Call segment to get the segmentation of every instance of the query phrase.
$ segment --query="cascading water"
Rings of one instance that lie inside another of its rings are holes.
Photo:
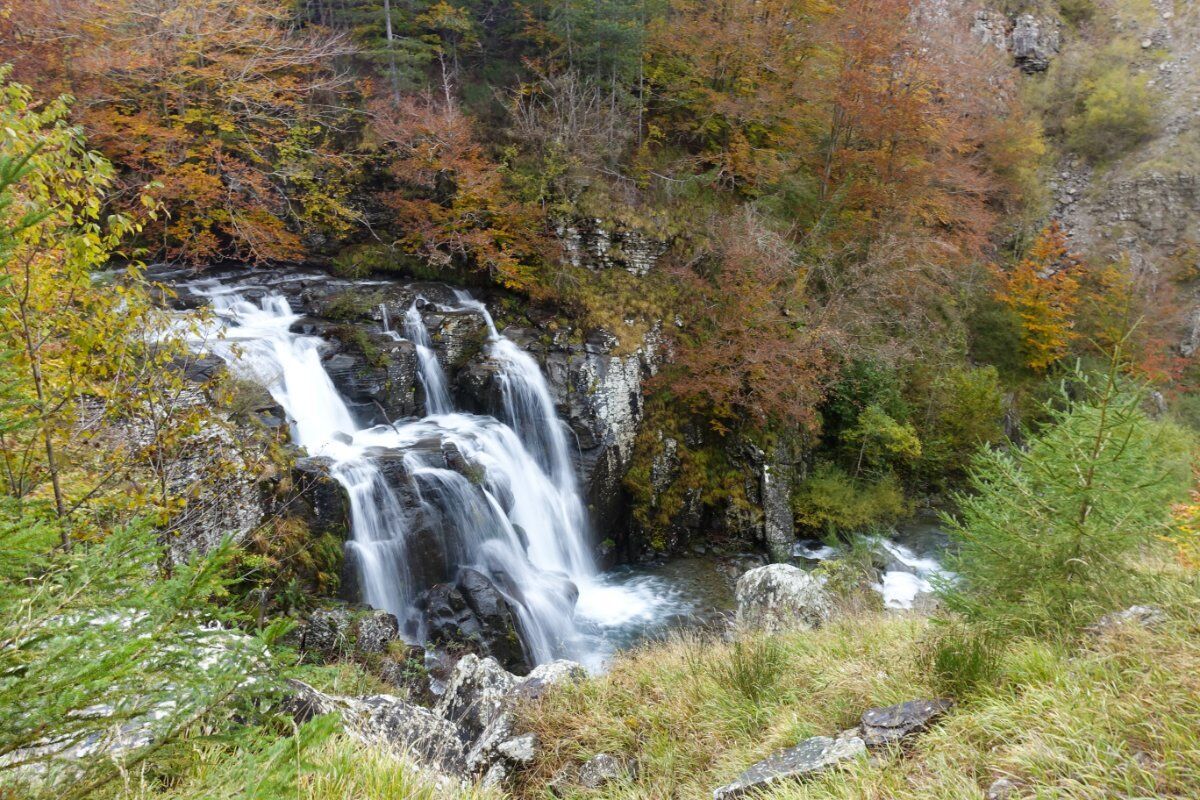
[[[236,369],[265,386],[289,416],[293,441],[315,456],[326,456],[350,500],[351,532],[348,554],[358,568],[362,600],[398,615],[417,639],[423,635],[413,604],[428,584],[425,575],[469,565],[490,577],[515,609],[527,653],[534,664],[565,656],[598,666],[597,630],[653,616],[657,599],[632,585],[616,586],[598,577],[588,542],[587,522],[572,466],[565,427],[556,415],[548,386],[533,358],[498,333],[484,305],[460,293],[460,308],[481,312],[489,328],[488,356],[496,365],[503,419],[456,412],[428,332],[415,302],[404,316],[403,335],[415,345],[429,415],[420,420],[360,428],[321,364],[322,339],[290,332],[297,317],[282,296],[269,293],[256,305],[234,289],[211,283],[192,287],[209,298],[224,327],[224,337],[209,346]],[[384,455],[397,461],[417,492],[417,508],[405,504],[379,464]],[[429,552],[414,552],[414,537],[432,530],[443,564],[419,563]],[[468,469],[448,468],[448,452],[461,459]]]

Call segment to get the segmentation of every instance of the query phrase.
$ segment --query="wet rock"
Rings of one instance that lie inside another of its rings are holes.
[[[865,756],[867,747],[860,737],[850,736],[836,739],[819,736],[805,740],[795,747],[778,752],[749,768],[733,782],[714,791],[714,800],[729,800],[768,790],[783,783],[800,780],[825,771],[847,761]]]
[[[529,671],[530,666],[520,638],[516,615],[507,599],[487,576],[471,568],[461,568],[454,584],[441,583],[433,586],[418,598],[417,604],[424,616],[428,637],[432,642],[484,656],[493,656],[506,668],[523,674]]]
[[[471,309],[446,311],[437,315],[426,317],[426,323],[430,330],[431,339],[442,367],[452,374],[482,352],[489,335],[486,319],[479,311]]]
[[[472,568],[463,568],[459,572],[457,587],[479,624],[481,641],[488,654],[494,656],[505,668],[522,674],[529,671],[529,663],[522,646],[515,614],[509,602],[486,576]]]
[[[375,695],[363,697],[347,697],[325,694],[302,682],[291,679],[289,684],[293,694],[286,703],[294,717],[301,723],[319,715],[335,713],[341,717],[343,729],[354,738],[368,745],[382,746],[413,759],[420,765],[460,779],[468,774],[462,730],[452,722],[429,710],[389,695]]]
[[[1167,622],[1169,618],[1164,610],[1156,606],[1137,605],[1121,611],[1106,614],[1088,628],[1089,632],[1097,635],[1111,632],[1124,625],[1132,625],[1144,628],[1155,628]]]
[[[349,530],[349,509],[344,489],[330,473],[333,461],[324,457],[306,457],[297,459],[293,466],[293,480],[299,496],[296,511],[305,521],[314,533],[331,533],[344,538]]]
[[[888,707],[870,709],[862,715],[859,734],[868,747],[874,747],[897,743],[903,739],[923,731],[952,707],[952,701],[945,699],[911,701]]]
[[[770,632],[819,626],[828,620],[831,614],[829,597],[814,577],[796,567],[786,564],[774,564],[751,570],[738,579],[736,590],[738,625],[750,628],[760,628]]]

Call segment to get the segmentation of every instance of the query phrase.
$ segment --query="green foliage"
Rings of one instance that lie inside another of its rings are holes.
[[[842,439],[849,448],[855,452],[855,474],[883,475],[892,467],[909,467],[922,455],[922,445],[912,424],[897,422],[878,405],[872,403],[860,413],[854,426],[844,432]]]
[[[894,475],[889,473],[875,480],[856,479],[835,464],[821,463],[815,467],[812,474],[801,484],[793,498],[793,507],[799,527],[818,533],[863,532],[895,521],[911,513],[911,507]]]
[[[284,629],[275,624],[260,638],[227,630],[239,617],[218,602],[226,590],[222,573],[232,553],[228,543],[164,576],[159,569],[164,551],[144,524],[115,529],[99,544],[78,544],[69,552],[45,550],[45,540],[53,537],[55,523],[8,500],[0,513],[0,547],[5,553],[6,580],[0,595],[0,779],[17,786],[39,772],[44,775],[29,791],[59,798],[93,797],[97,790],[174,741],[189,727],[198,723],[230,725],[238,716],[255,716],[254,705],[274,696],[279,686],[264,646]],[[122,727],[138,732],[129,745],[107,752],[122,739]],[[98,745],[87,754],[72,757],[72,751],[89,743]]]
[[[721,684],[728,687],[750,703],[759,703],[771,695],[779,678],[786,653],[778,640],[771,637],[748,635],[737,638],[730,648],[727,659],[711,665],[712,677]]]
[[[1003,642],[984,629],[942,622],[932,633],[926,644],[925,656],[930,674],[934,675],[940,694],[961,699],[977,689],[994,684],[1001,671],[1000,659],[1003,651]]]
[[[1008,633],[1072,633],[1104,611],[1136,601],[1146,590],[1146,576],[1132,563],[1135,555],[1153,546],[1169,525],[1171,504],[1183,499],[1188,479],[1189,439],[1175,426],[1150,420],[1144,412],[1142,395],[1121,384],[1115,362],[1109,374],[1098,379],[1076,374],[1069,393],[1064,385],[1062,405],[1045,410],[1050,424],[1029,440],[1026,450],[982,451],[971,469],[972,493],[956,496],[962,516],[945,520],[957,548],[948,566],[959,578],[939,590],[947,606],[973,622]]]
[[[1003,440],[1004,398],[998,372],[994,367],[970,367],[956,366],[939,375],[932,385],[929,407],[922,426],[923,455],[922,472],[934,483],[944,485],[960,480],[972,458],[981,446],[993,445]]]
[[[1156,99],[1151,89],[1148,76],[1136,74],[1126,65],[1117,65],[1084,80],[1078,88],[1080,109],[1066,120],[1067,143],[1074,150],[1094,162],[1110,161],[1121,156],[1146,139],[1154,132],[1157,120]]]

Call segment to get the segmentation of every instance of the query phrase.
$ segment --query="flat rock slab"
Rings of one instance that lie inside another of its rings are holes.
[[[953,702],[945,699],[911,701],[893,706],[869,709],[861,716],[860,736],[868,747],[875,747],[895,743],[907,737],[923,731],[952,707]]]
[[[866,745],[863,739],[857,736],[834,738],[819,736],[805,740],[795,747],[778,752],[751,767],[732,783],[714,790],[714,800],[729,800],[742,797],[754,792],[764,791],[786,781],[801,780],[829,769],[844,762],[865,756]]]

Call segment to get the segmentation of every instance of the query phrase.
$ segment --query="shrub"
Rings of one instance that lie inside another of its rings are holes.
[[[1114,65],[1083,81],[1079,87],[1081,108],[1066,120],[1065,127],[1069,146],[1093,162],[1107,161],[1120,157],[1153,133],[1156,118],[1155,103],[1147,76],[1134,74],[1127,65]]]
[[[1004,409],[1003,394],[998,372],[993,366],[976,368],[952,367],[933,382],[930,405],[922,435],[925,446],[921,463],[932,482],[942,484],[960,479],[980,446],[998,443],[1004,438]]]
[[[817,465],[812,475],[800,486],[792,502],[798,525],[814,531],[831,533],[866,530],[895,521],[907,515],[911,510],[898,481],[890,473],[874,481],[857,480],[835,465],[826,463]]]
[[[957,495],[961,518],[946,518],[948,531],[959,547],[948,565],[959,576],[955,584],[941,587],[940,594],[950,609],[964,614],[968,620],[1009,633],[1067,633],[1094,619],[1100,612],[1135,601],[1145,588],[1141,572],[1131,568],[1131,557],[1167,532],[1171,503],[1182,499],[1187,483],[1187,438],[1177,426],[1151,421],[1142,410],[1143,396],[1122,386],[1115,362],[1108,375],[1098,382],[1076,372],[1058,408],[1047,407],[1049,425],[1030,438],[1027,450],[980,453],[971,469],[972,494]]]

